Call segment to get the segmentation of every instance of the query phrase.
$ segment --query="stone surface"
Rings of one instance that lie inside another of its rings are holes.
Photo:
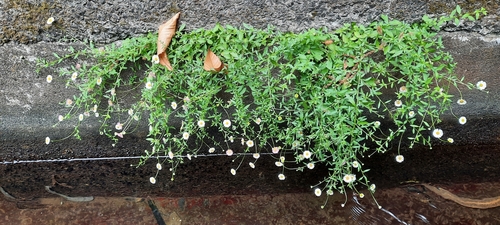
[[[391,17],[409,22],[419,21],[423,14],[437,15],[450,12],[459,3],[465,11],[470,12],[481,7],[487,8],[490,15],[478,22],[468,22],[457,27],[451,26],[445,29],[478,32],[482,34],[500,34],[500,23],[498,19],[500,12],[498,1],[481,0],[463,3],[457,0],[374,0],[370,1],[362,0],[352,0],[330,1],[326,0],[304,1],[282,0],[233,0],[215,1],[209,0],[139,1],[114,0],[110,1],[96,0],[72,0],[68,1],[56,0],[49,1],[45,0],[0,0],[0,7],[0,43],[6,43],[12,41],[24,43],[82,40],[90,40],[97,43],[108,43],[145,33],[156,31],[159,24],[165,21],[177,12],[182,12],[180,21],[189,30],[202,27],[209,28],[218,23],[240,26],[244,23],[257,27],[262,28],[272,25],[283,31],[300,31],[305,29],[326,27],[333,30],[349,22],[368,23],[379,18],[382,13]],[[50,26],[45,23],[49,17],[55,17],[55,22]]]
[[[0,73],[2,77],[0,81],[0,117],[2,122],[0,126],[0,140],[5,141],[10,140],[37,141],[43,144],[45,136],[50,136],[56,139],[64,138],[72,132],[75,121],[63,122],[56,127],[52,127],[57,121],[57,116],[66,114],[67,110],[61,103],[78,93],[72,88],[66,88],[66,80],[57,76],[57,71],[49,70],[43,70],[39,73],[35,72],[37,60],[47,58],[53,58],[52,53],[64,54],[70,46],[78,49],[83,47],[79,44],[41,42],[28,45],[12,43],[7,43],[0,47],[0,51],[5,53],[3,63],[0,67]],[[467,100],[468,104],[464,106],[454,105],[453,114],[450,112],[442,118],[451,122],[453,129],[467,128],[475,125],[469,123],[461,127],[457,126],[455,116],[497,118],[500,112],[498,111],[500,96],[500,91],[496,88],[500,83],[500,68],[497,64],[500,60],[500,36],[494,35],[482,35],[474,33],[460,32],[442,32],[441,35],[448,51],[453,55],[457,64],[456,74],[465,78],[464,82],[475,83],[482,80],[488,83],[488,93],[462,88],[462,96]],[[90,117],[86,118],[81,128],[82,136],[91,135],[97,135],[97,129],[100,124],[98,118]],[[479,133],[468,133],[463,141],[475,139]],[[65,68],[69,68],[78,62],[71,60],[61,66]],[[135,135],[143,138],[147,130],[143,127]],[[46,75],[54,75],[54,80],[50,84],[46,82]],[[489,138],[489,142],[496,143],[496,139]],[[456,90],[452,90],[452,94],[460,95]]]
[[[247,23],[257,27],[272,25],[283,31],[298,31],[314,27],[336,28],[347,22],[367,23],[379,17],[381,13],[409,21],[416,21],[425,13],[437,14],[451,10],[456,5],[455,1],[384,0],[366,1],[347,0],[343,1],[311,1],[307,3],[292,1],[150,1],[143,2],[129,1],[14,1],[0,0],[0,22],[2,26],[0,33],[0,49],[2,61],[0,65],[0,161],[61,159],[96,157],[137,156],[150,147],[144,139],[147,128],[143,128],[119,142],[113,149],[111,141],[97,133],[98,119],[87,117],[81,133],[83,141],[70,139],[45,145],[45,137],[50,136],[55,140],[67,137],[73,130],[73,123],[63,123],[56,127],[57,115],[66,113],[67,109],[59,103],[75,94],[75,90],[65,87],[65,81],[56,76],[56,71],[43,70],[39,73],[35,72],[37,59],[52,57],[52,53],[65,53],[69,47],[82,48],[81,44],[72,41],[90,40],[99,43],[109,43],[156,30],[158,25],[178,11],[182,11],[181,22],[189,29],[212,26],[216,23],[239,25]],[[461,145],[496,145],[500,143],[499,112],[500,91],[497,87],[500,83],[500,41],[498,19],[498,5],[491,1],[476,1],[477,5],[470,3],[464,10],[484,6],[491,10],[489,16],[476,23],[465,23],[458,27],[448,26],[439,34],[457,62],[457,75],[465,77],[465,82],[487,81],[489,93],[462,89],[462,95],[469,103],[465,106],[454,105],[453,111],[445,114],[440,128],[455,139],[455,144],[429,155],[408,150],[405,156],[411,164],[405,172],[387,175],[386,171],[402,170],[393,161],[393,152],[367,161],[367,166],[379,170],[373,170],[374,177],[380,182],[395,183],[415,176],[420,180],[432,175],[431,181],[438,181],[449,176],[456,166],[464,168],[461,172],[474,171],[472,181],[481,179],[486,165],[489,169],[488,178],[499,179],[497,168],[490,169],[499,163],[493,155],[498,151],[493,148],[479,154],[474,154],[462,149],[455,163],[470,159],[473,164],[445,164],[447,155],[457,153],[452,150]],[[256,189],[263,192],[277,192],[308,191],[309,187],[303,185],[316,182],[318,174],[308,177],[297,173],[287,178],[287,182],[276,184],[275,167],[271,160],[260,172],[248,170],[237,174],[246,179],[235,179],[229,174],[230,159],[217,156],[218,160],[206,160],[182,166],[177,181],[169,182],[170,174],[161,174],[162,181],[160,189],[147,183],[148,177],[155,173],[154,163],[139,169],[130,168],[130,164],[138,160],[97,162],[87,161],[75,163],[62,162],[52,163],[27,163],[1,165],[0,185],[28,198],[38,196],[44,185],[50,184],[52,174],[61,182],[80,187],[69,191],[74,194],[98,193],[103,196],[128,195],[136,193],[157,195],[161,193],[197,195],[203,194],[238,193]],[[463,126],[458,124],[455,116],[468,116],[469,122]],[[44,23],[50,15],[57,19],[50,27]],[[263,173],[266,177],[259,181],[259,187],[255,187],[255,179]],[[54,75],[54,81],[49,84],[45,81],[47,75]],[[62,65],[68,68],[75,65],[76,61],[70,61]],[[193,183],[200,177],[204,177],[204,181]],[[445,173],[432,174],[436,169]],[[215,183],[221,188],[213,188]]]

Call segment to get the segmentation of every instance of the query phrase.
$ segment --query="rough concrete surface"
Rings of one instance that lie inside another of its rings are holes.
[[[59,103],[75,94],[75,90],[65,88],[65,81],[54,76],[54,81],[49,84],[45,81],[47,74],[57,75],[55,71],[44,70],[40,74],[35,73],[37,59],[51,57],[54,52],[63,53],[71,46],[79,48],[80,44],[71,41],[91,40],[99,44],[109,43],[156,30],[158,25],[176,12],[182,11],[181,22],[189,29],[212,26],[216,23],[238,25],[247,23],[257,27],[264,27],[270,24],[283,31],[298,31],[314,27],[336,28],[347,22],[367,23],[378,18],[381,13],[409,21],[416,21],[424,14],[437,14],[450,11],[458,1],[388,0],[363,1],[359,0],[329,1],[266,1],[262,0],[248,1],[239,0],[223,1],[44,1],[35,0],[27,1],[0,0],[0,44],[1,60],[0,71],[0,161],[39,159],[126,156],[138,155],[150,146],[144,139],[144,132],[138,132],[112,149],[111,142],[97,133],[98,120],[90,117],[82,130],[83,141],[67,140],[49,145],[44,144],[45,137],[63,138],[73,130],[72,123],[64,123],[57,127],[52,127],[57,121],[57,115],[64,114],[67,109]],[[491,145],[500,143],[500,132],[498,124],[500,102],[500,42],[499,9],[496,1],[473,1],[477,3],[464,3],[464,9],[470,10],[484,6],[490,10],[490,15],[477,22],[467,22],[458,27],[448,26],[440,33],[446,46],[457,62],[457,75],[465,77],[465,81],[475,83],[480,80],[487,82],[488,93],[462,89],[462,94],[469,104],[465,106],[454,105],[453,110],[444,116],[443,131],[453,134],[456,143],[450,147],[461,145]],[[36,191],[51,181],[51,175],[58,175],[62,181],[81,188],[74,190],[78,194],[101,191],[103,195],[126,193],[158,194],[162,191],[147,185],[147,177],[154,173],[154,166],[135,170],[126,163],[94,163],[88,162],[77,164],[54,163],[51,169],[48,164],[28,164],[2,165],[0,184],[32,197]],[[252,189],[256,172],[240,176],[245,179],[234,181],[228,173],[229,160],[220,159],[210,161],[211,165],[200,163],[184,167],[179,181],[169,182],[169,174],[163,174],[165,181],[162,187],[177,193],[197,194],[208,188],[213,195],[218,191],[228,193],[232,191]],[[315,181],[302,180],[303,176],[297,175],[295,179],[291,176],[288,183],[275,185],[272,179],[266,177],[268,183],[262,187],[264,191],[292,190]],[[412,173],[392,175],[391,182],[412,178]],[[489,160],[487,165],[499,165],[490,155],[494,155],[494,150],[480,156]],[[463,126],[458,124],[454,116],[468,116],[469,122]],[[389,165],[394,156],[388,154],[377,159]],[[228,183],[234,186],[214,189],[212,184],[218,180],[219,184]],[[46,19],[52,15],[56,21],[52,26],[46,26]],[[207,181],[194,184],[188,182],[204,176]],[[434,166],[442,171],[453,171],[451,167]],[[31,183],[40,185],[36,188],[25,186]],[[194,186],[199,192],[185,191]],[[402,169],[397,167],[387,167],[388,171]],[[204,174],[205,170],[212,172],[208,179]],[[124,188],[117,190],[103,190],[112,187]],[[77,62],[69,62],[63,65],[68,67]],[[372,160],[371,165],[377,167],[377,161]],[[426,162],[420,162],[416,166],[425,166]],[[107,179],[108,175],[121,180]],[[438,159],[433,165],[442,165]],[[27,177],[34,173],[37,177]],[[426,156],[430,160],[436,157]]]
[[[66,98],[70,98],[77,93],[74,89],[66,88],[66,80],[57,76],[57,71],[46,70],[36,73],[36,60],[42,58],[51,58],[53,53],[65,53],[70,46],[81,48],[80,44],[38,42],[40,43],[26,45],[13,43],[7,43],[0,47],[0,51],[6,53],[0,71],[2,78],[0,82],[1,105],[0,110],[0,140],[4,141],[16,139],[23,140],[37,140],[42,144],[46,135],[59,139],[71,133],[75,121],[62,123],[56,128],[52,127],[57,121],[57,116],[66,113],[67,109],[61,104]],[[468,103],[464,106],[454,105],[453,112],[457,116],[478,117],[499,117],[499,109],[500,91],[494,87],[500,85],[500,63],[500,36],[494,35],[482,35],[474,33],[460,32],[441,32],[446,48],[451,52],[457,63],[456,75],[465,77],[465,82],[475,82],[482,80],[488,83],[488,93],[462,88],[462,94]],[[98,118],[89,117],[81,128],[83,137],[89,132],[97,132]],[[45,81],[48,74],[54,75],[54,81],[50,84]],[[452,114],[448,113],[444,118],[456,121]],[[62,67],[74,66],[75,61],[70,61]],[[474,139],[474,134],[470,133],[467,139]],[[143,137],[145,132],[139,132],[138,135]],[[453,90],[454,94],[459,93]]]
[[[468,22],[456,27],[447,27],[446,30],[461,30],[477,32],[484,34],[500,34],[499,18],[500,12],[498,1],[426,0],[345,0],[333,1],[323,0],[305,1],[283,0],[211,0],[137,1],[115,0],[111,1],[97,0],[72,0],[68,1],[54,0],[25,0],[21,1],[9,0],[1,0],[0,5],[0,43],[6,43],[12,41],[23,43],[32,43],[42,41],[52,42],[56,41],[89,40],[99,43],[109,43],[129,37],[157,30],[157,26],[177,12],[182,12],[180,22],[186,25],[187,30],[203,27],[208,29],[217,23],[239,26],[243,23],[262,28],[272,25],[283,31],[299,31],[311,28],[326,27],[330,29],[334,29],[351,22],[368,23],[379,18],[381,14],[410,22],[418,21],[424,14],[437,15],[450,12],[457,4],[461,4],[464,11],[470,12],[481,7],[486,7],[491,15],[476,23]],[[55,21],[52,26],[45,25],[48,17],[54,17]]]

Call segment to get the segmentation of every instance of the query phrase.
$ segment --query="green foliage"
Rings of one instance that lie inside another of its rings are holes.
[[[149,130],[148,139],[153,147],[146,151],[140,164],[151,157],[158,157],[159,163],[172,163],[172,180],[176,166],[188,157],[209,153],[210,147],[223,154],[229,149],[240,149],[254,156],[250,161],[255,165],[260,155],[268,154],[279,162],[280,174],[285,174],[287,169],[302,170],[321,163],[329,167],[329,175],[317,186],[330,193],[334,190],[344,193],[347,188],[356,189],[355,184],[371,186],[360,158],[379,152],[386,152],[394,140],[401,145],[403,139],[407,139],[410,148],[415,144],[431,145],[429,130],[434,129],[444,111],[450,108],[453,96],[447,92],[461,84],[471,88],[472,84],[465,84],[453,73],[455,66],[451,55],[443,50],[443,45],[436,33],[445,23],[462,19],[474,20],[470,14],[462,15],[459,6],[450,16],[431,19],[425,15],[421,23],[409,24],[382,16],[380,20],[367,25],[347,24],[334,32],[312,29],[299,33],[282,33],[270,28],[256,29],[246,25],[242,28],[216,26],[211,30],[201,29],[185,32],[180,28],[166,52],[174,69],[170,71],[158,64],[148,62],[156,52],[156,34],[124,40],[121,44],[98,48],[90,48],[82,52],[96,60],[93,64],[61,71],[61,76],[69,76],[76,71],[81,82],[68,81],[68,85],[75,85],[82,93],[76,96],[66,119],[80,111],[101,113],[102,122],[100,132],[116,140],[138,124],[142,115],[148,115]],[[203,60],[209,47],[227,67],[217,74],[203,70]],[[123,99],[133,99],[133,104],[126,106]],[[128,70],[134,74],[126,78],[123,73]],[[353,182],[345,182],[355,175],[359,177]],[[244,159],[246,154],[237,154],[233,157]],[[231,120],[231,126],[225,126],[223,120]],[[134,89],[141,91],[137,96],[132,95]],[[480,10],[474,14],[475,18],[485,11]],[[54,66],[54,63],[45,62],[45,66]],[[242,164],[233,167],[235,173]],[[170,156],[165,159],[158,156]]]

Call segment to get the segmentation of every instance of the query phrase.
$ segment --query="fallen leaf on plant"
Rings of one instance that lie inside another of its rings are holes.
[[[325,41],[324,40],[323,44],[328,45],[333,44],[333,40],[330,39]]]
[[[383,31],[381,27],[379,26],[377,26],[376,29],[377,29],[377,33],[380,35],[383,35]]]
[[[220,72],[224,66],[224,65],[221,61],[218,56],[213,53],[209,48],[204,63],[204,70],[209,71],[213,71]]]
[[[159,63],[164,66],[168,68],[169,70],[173,70],[166,53],[166,50],[175,34],[176,30],[177,21],[180,15],[180,11],[179,13],[175,14],[171,19],[159,26],[158,38],[157,43],[157,54],[159,57],[160,61]]]

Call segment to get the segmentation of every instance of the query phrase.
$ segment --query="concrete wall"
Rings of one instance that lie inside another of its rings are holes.
[[[65,40],[82,40],[87,39],[99,43],[108,43],[128,37],[156,30],[158,25],[177,12],[183,12],[180,21],[185,24],[187,29],[193,29],[203,27],[208,28],[217,23],[239,26],[243,23],[262,28],[272,25],[283,31],[298,31],[310,28],[327,27],[331,29],[337,28],[343,24],[352,22],[365,23],[378,19],[381,14],[389,15],[390,17],[411,22],[417,21],[425,14],[437,15],[450,12],[459,3],[465,11],[472,11],[481,7],[486,7],[491,15],[476,23],[467,23],[457,28],[450,27],[446,30],[460,30],[476,32],[483,34],[500,34],[500,28],[498,18],[500,10],[498,1],[479,0],[475,1],[443,0],[340,0],[333,1],[325,0],[302,1],[286,0],[181,0],[165,1],[155,0],[149,1],[105,0],[70,0],[66,1],[56,0],[1,0],[0,5],[0,22],[2,26],[0,33],[0,43],[6,43],[12,41],[23,43],[32,43],[41,41],[54,42]],[[55,18],[54,26],[46,26],[45,22],[51,16]]]
[[[298,31],[314,27],[336,28],[347,22],[367,23],[377,19],[382,14],[407,21],[416,21],[424,14],[440,13],[450,11],[457,3],[453,1],[384,0],[366,1],[351,0],[341,1],[310,1],[306,4],[299,1],[266,1],[262,0],[250,1],[150,1],[140,2],[133,1],[0,1],[1,8],[0,19],[2,26],[0,38],[2,56],[0,96],[0,116],[1,120],[0,141],[14,138],[35,140],[50,135],[60,136],[72,129],[70,123],[55,129],[50,126],[57,121],[57,115],[66,111],[58,104],[77,92],[64,88],[64,81],[56,80],[51,84],[45,83],[45,77],[49,74],[57,75],[55,71],[45,70],[39,74],[35,73],[36,59],[51,57],[53,53],[63,53],[71,46],[78,48],[79,44],[71,41],[91,40],[100,43],[108,43],[149,32],[154,32],[159,24],[178,11],[182,12],[180,21],[189,29],[204,27],[208,28],[218,23],[238,26],[245,23],[258,27],[272,25],[283,31]],[[466,107],[455,107],[454,112],[459,115],[496,117],[498,113],[498,92],[496,88],[500,71],[499,65],[500,25],[499,19],[500,9],[496,3],[482,3],[477,0],[475,4],[464,4],[463,8],[470,11],[483,6],[490,11],[488,16],[477,22],[467,22],[458,27],[445,27],[441,33],[448,49],[453,55],[457,63],[457,74],[474,83],[480,80],[487,81],[489,94],[465,90],[464,95],[468,101]],[[46,19],[51,16],[55,17],[55,23],[51,26],[46,26]],[[88,123],[89,128],[95,128],[96,124]],[[67,66],[75,62],[68,62]]]
[[[417,21],[424,14],[435,15],[451,11],[459,1],[447,0],[374,0],[370,1],[356,0],[323,1],[319,0],[305,2],[290,0],[257,0],[251,1],[239,0],[217,1],[128,1],[124,0],[104,1],[100,0],[90,1],[73,0],[69,1],[50,1],[28,0],[22,1],[0,0],[0,22],[2,26],[0,33],[0,54],[0,161],[24,160],[57,158],[121,156],[141,154],[149,144],[142,139],[144,132],[123,142],[113,149],[111,143],[97,133],[98,120],[94,120],[83,127],[82,141],[65,141],[47,146],[44,142],[46,136],[62,138],[72,131],[72,124],[68,123],[55,128],[51,126],[57,122],[57,115],[65,113],[66,109],[60,103],[77,92],[65,88],[64,81],[55,79],[50,85],[44,80],[48,74],[57,75],[52,71],[43,71],[39,74],[35,73],[36,59],[50,57],[55,52],[62,53],[70,46],[77,48],[82,46],[72,41],[91,40],[97,43],[109,43],[156,30],[158,25],[178,11],[182,12],[180,22],[186,24],[186,29],[209,28],[216,23],[238,25],[245,23],[258,27],[265,27],[270,24],[284,31],[298,31],[310,28],[326,27],[334,29],[348,22],[369,23],[383,14],[410,22]],[[460,126],[450,113],[444,116],[448,119],[443,124],[443,131],[453,134],[457,145],[488,145],[500,143],[500,127],[498,123],[500,115],[500,62],[500,9],[495,1],[475,1],[462,7],[467,10],[485,7],[489,10],[489,15],[478,22],[468,22],[457,27],[445,27],[441,33],[446,46],[457,62],[457,74],[465,77],[465,81],[474,83],[480,80],[487,81],[488,94],[473,90],[463,90],[464,97],[469,103],[465,106],[454,105],[453,112],[457,115],[467,116],[469,121],[465,126]],[[51,16],[55,18],[53,26],[46,26],[46,20]]]

